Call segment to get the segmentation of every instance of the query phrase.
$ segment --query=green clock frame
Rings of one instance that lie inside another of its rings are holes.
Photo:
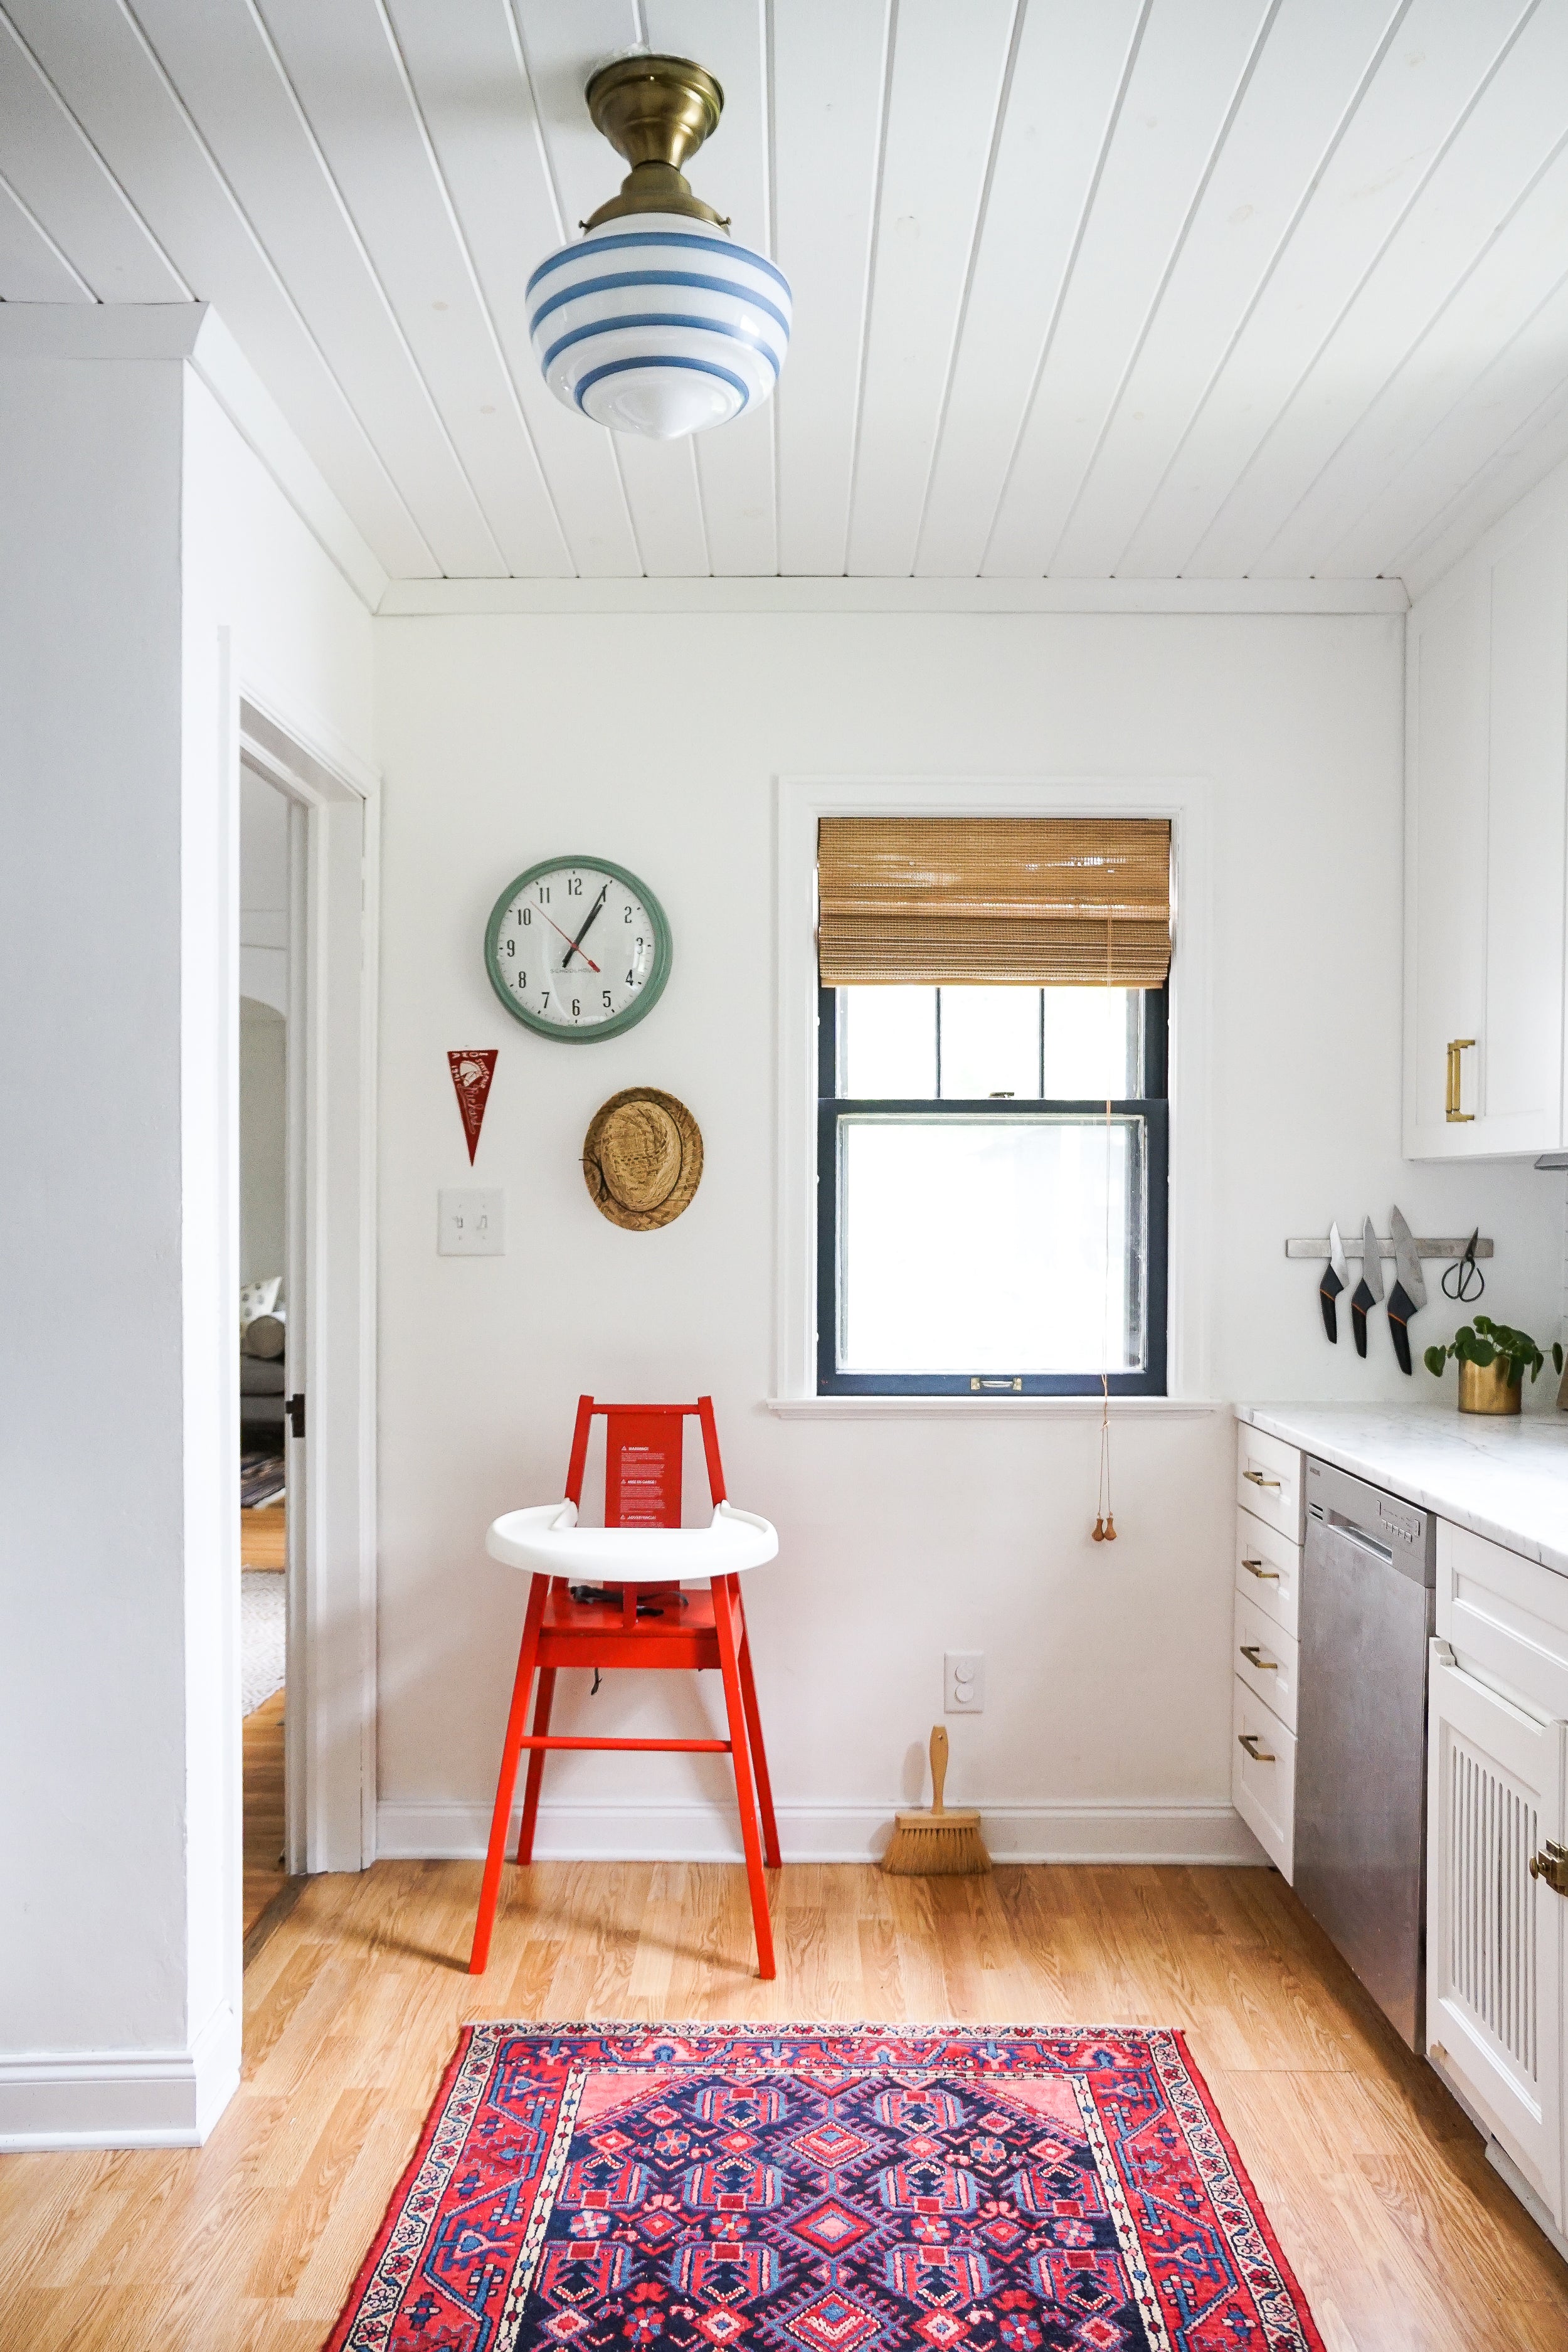
[[[650,1013],[663,992],[672,963],[672,938],[668,919],[658,898],[637,875],[600,856],[554,856],[537,862],[510,882],[495,902],[486,928],[484,965],[492,987],[511,1016],[532,1032],[552,1042],[594,1044],[625,1033]],[[636,893],[647,911],[655,934],[654,965],[648,978],[632,1003],[607,1020],[584,1028],[553,1024],[520,1005],[506,985],[500,970],[499,942],[502,919],[517,895],[538,877],[572,866],[588,867],[613,877]]]

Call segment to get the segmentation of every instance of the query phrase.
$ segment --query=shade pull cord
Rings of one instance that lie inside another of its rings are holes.
[[[1111,1265],[1110,1146],[1112,1125],[1112,1098],[1108,1091],[1105,1105],[1104,1152],[1104,1286],[1102,1298],[1101,1370],[1102,1406],[1099,1467],[1098,1508],[1091,1538],[1097,1542],[1117,1540],[1112,1505],[1111,1445],[1109,1415],[1109,1360]],[[1110,991],[1113,976],[1112,937],[1113,917],[1107,912],[1105,987]]]

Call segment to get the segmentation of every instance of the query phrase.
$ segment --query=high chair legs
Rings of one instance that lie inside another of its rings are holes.
[[[641,1624],[634,1618],[587,1615],[556,1580],[536,1574],[531,1581],[504,1742],[468,1972],[481,1975],[488,1965],[521,1750],[530,1749],[515,1861],[524,1866],[532,1860],[545,1753],[552,1748],[728,1753],[731,1758],[760,1975],[770,1979],[777,1974],[763,1868],[780,1865],[780,1849],[739,1577],[714,1577],[709,1594],[692,1593],[690,1613],[681,1623]],[[718,1667],[724,1690],[729,1738],[607,1740],[551,1735],[555,1674],[560,1665]],[[535,1671],[539,1678],[531,1730],[525,1728]]]

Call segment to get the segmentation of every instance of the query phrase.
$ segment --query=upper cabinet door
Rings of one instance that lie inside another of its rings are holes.
[[[1568,513],[1554,512],[1527,531],[1501,524],[1411,612],[1408,643],[1406,853],[1405,1153],[1415,1159],[1523,1154],[1561,1148],[1563,1130],[1564,885],[1568,832]]]

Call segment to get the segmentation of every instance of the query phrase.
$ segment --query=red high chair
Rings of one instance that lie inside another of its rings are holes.
[[[509,1514],[492,1526],[488,1546],[493,1555],[531,1570],[531,1580],[506,1733],[469,1967],[478,1975],[487,1968],[521,1752],[531,1751],[515,1861],[531,1862],[545,1751],[580,1749],[726,1753],[731,1756],[761,1977],[776,1976],[763,1867],[778,1868],[781,1859],[740,1583],[740,1570],[773,1556],[777,1538],[767,1522],[734,1510],[727,1501],[710,1398],[684,1405],[605,1405],[585,1395],[579,1401],[563,1503]],[[556,1672],[562,1668],[718,1669],[722,1678],[730,1737],[725,1739],[559,1738],[549,1733]],[[684,1421],[694,1414],[700,1424],[714,1518],[709,1529],[680,1527]],[[605,1528],[576,1528],[592,1420],[605,1420]],[[574,1601],[569,1584],[619,1590],[619,1599]],[[681,1578],[707,1575],[710,1589],[676,1598]],[[535,1671],[540,1678],[531,1730],[523,1730]]]

